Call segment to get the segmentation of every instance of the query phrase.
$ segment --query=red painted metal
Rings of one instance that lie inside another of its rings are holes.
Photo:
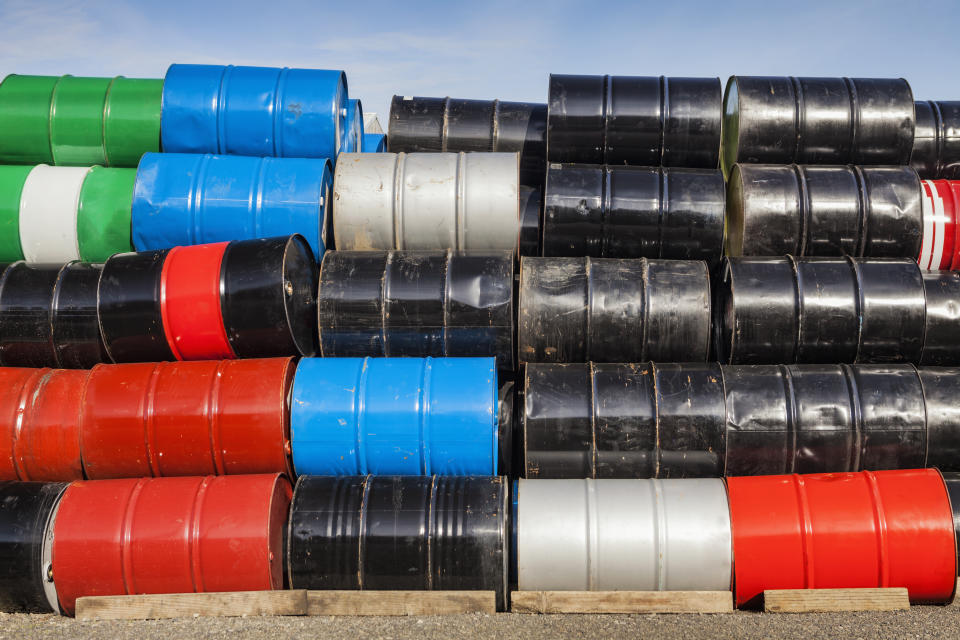
[[[727,478],[732,524],[737,605],[754,605],[765,589],[816,588],[907,587],[911,601],[940,603],[952,600],[956,581],[956,549],[952,511],[944,481],[936,469],[848,473],[742,477]]]
[[[54,525],[53,573],[62,610],[73,615],[77,597],[97,595],[120,595],[146,593],[209,592],[282,589],[282,536],[292,493],[288,479],[276,474],[222,477],[154,478],[74,482],[64,493]]]
[[[289,418],[289,394],[295,370],[294,358],[99,365],[92,369],[80,420],[82,458],[87,479],[157,476],[283,473],[291,476]]]
[[[0,419],[5,432],[0,443],[0,480],[68,481],[83,478],[80,455],[78,415],[83,398],[83,390],[89,371],[13,368],[0,368]]]
[[[953,209],[954,235],[954,250],[953,259],[949,267],[952,270],[960,270],[960,180],[951,180],[946,182],[950,192]]]
[[[221,266],[228,242],[221,243],[176,247],[170,250],[163,264],[161,278],[161,312],[164,330],[170,349],[178,360],[206,360],[236,357],[228,341],[223,319],[220,294]]]

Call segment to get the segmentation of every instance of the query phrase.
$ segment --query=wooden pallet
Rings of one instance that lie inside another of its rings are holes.
[[[415,615],[441,615],[471,613],[496,613],[496,600],[494,591],[333,591],[281,590],[273,591],[131,595],[125,596],[94,596],[78,598],[76,606],[76,618],[81,619],[158,619],[188,617],[210,617],[281,615],[285,616],[372,615],[392,616]]]
[[[511,595],[511,611],[515,613],[537,613],[541,614],[564,613],[568,614],[639,613],[729,613],[733,611],[733,600],[731,591],[513,591]]]
[[[881,611],[908,610],[910,605],[907,588],[857,588],[855,589],[798,589],[768,590],[764,591],[764,608],[765,612],[788,613],[832,612],[847,611]]]

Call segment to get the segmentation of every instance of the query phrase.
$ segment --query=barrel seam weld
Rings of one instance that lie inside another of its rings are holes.
[[[201,529],[200,522],[207,491],[211,482],[216,480],[206,477],[201,479],[192,503],[190,515],[187,526],[189,527],[189,558],[191,578],[191,582],[195,592],[202,592],[206,591],[203,579],[202,565],[200,556],[201,544]]]
[[[591,440],[590,447],[590,477],[594,478],[598,477],[598,459],[596,423],[597,419],[597,409],[596,372],[595,365],[592,361],[587,364],[590,381],[589,396],[589,400],[591,408],[590,415]]]
[[[850,158],[854,164],[863,164],[863,159],[857,147],[859,142],[857,134],[859,132],[861,117],[859,98],[855,85],[851,79],[847,77],[842,77],[848,92],[851,118],[850,145]]]
[[[863,421],[863,412],[859,389],[854,368],[849,365],[840,365],[847,383],[847,391],[852,410],[854,444],[848,458],[849,467],[844,471],[859,471],[866,453],[866,440],[863,433],[864,428]]]
[[[150,480],[146,478],[142,478],[136,481],[125,506],[119,548],[121,567],[121,575],[125,595],[134,594],[138,591],[134,577],[135,577],[132,564],[132,533],[134,510],[144,487]]]
[[[810,509],[803,476],[793,473],[792,479],[800,509],[800,531],[802,551],[803,571],[803,588],[815,588],[815,577],[813,559],[813,534]]]
[[[272,102],[273,112],[272,124],[273,134],[272,146],[274,157],[280,157],[284,156],[283,147],[283,128],[282,124],[283,112],[283,104],[282,97],[285,91],[285,86],[289,69],[288,67],[282,67],[279,72],[277,78],[274,88],[274,97]]]
[[[797,183],[798,199],[800,210],[800,214],[799,219],[800,225],[798,241],[795,247],[797,256],[806,256],[810,241],[808,236],[810,232],[810,222],[809,217],[811,213],[812,204],[810,200],[811,196],[808,188],[806,174],[804,167],[798,164],[792,165],[794,177]]]
[[[878,563],[878,586],[882,588],[888,587],[890,583],[890,576],[888,540],[888,527],[876,475],[873,471],[864,471],[870,493],[875,526],[877,527]]]
[[[794,132],[793,147],[789,162],[796,163],[799,159],[801,147],[803,143],[802,138],[803,123],[806,115],[805,110],[805,97],[798,77],[790,76],[789,78],[794,94],[794,111],[795,125]]]
[[[221,71],[220,81],[218,86],[217,97],[217,103],[215,108],[216,118],[217,154],[226,154],[227,150],[225,129],[226,129],[225,121],[227,108],[226,105],[226,95],[231,78],[235,67],[232,65],[226,65]]]
[[[854,252],[856,257],[863,257],[866,251],[868,231],[868,199],[865,176],[862,167],[853,165],[852,170],[857,188],[858,200],[858,222],[856,246]]]
[[[107,150],[108,146],[107,137],[107,122],[110,115],[112,103],[111,102],[113,89],[115,82],[123,76],[116,76],[111,78],[106,90],[104,97],[104,102],[101,114],[100,129],[100,135],[103,161],[105,166],[111,166],[112,164]]]
[[[585,295],[586,299],[585,312],[585,329],[584,344],[585,350],[583,359],[589,362],[592,358],[592,322],[594,309],[593,308],[593,280],[592,263],[591,258],[588,256],[584,258],[585,270]]]
[[[230,364],[230,360],[221,360],[217,365],[214,373],[213,380],[208,393],[208,437],[212,451],[213,463],[217,475],[226,475],[221,434],[220,403],[222,380],[226,367]]]
[[[662,456],[660,432],[660,425],[661,391],[659,381],[659,370],[655,362],[649,362],[653,387],[654,405],[654,445],[653,478],[659,478]]]
[[[665,205],[669,197],[669,188],[667,184],[667,171],[664,167],[657,168],[658,176],[659,195],[658,202],[658,212],[657,235],[658,239],[657,254],[657,258],[663,258],[663,251],[664,243],[663,241]]]
[[[365,415],[365,392],[368,370],[369,358],[364,358],[358,376],[354,402],[355,448],[355,455],[358,474],[367,474],[368,470],[365,452],[363,431],[362,427]]]
[[[420,410],[419,431],[419,438],[420,474],[425,475],[431,475],[430,452],[429,444],[430,432],[430,415],[429,388],[431,384],[432,360],[429,356],[422,360],[421,369],[421,384],[418,390],[418,398]]]
[[[372,476],[366,475],[362,481],[359,524],[358,539],[358,572],[357,577],[358,585],[358,589],[364,590],[364,565],[366,541],[366,534],[368,515],[370,484]]]
[[[468,213],[466,203],[466,167],[465,165],[466,155],[463,151],[457,154],[456,162],[455,181],[456,195],[454,225],[454,238],[455,248],[459,250],[466,250],[465,243],[466,239],[465,235],[466,217]]]
[[[394,165],[394,191],[392,216],[394,243],[395,249],[401,250],[405,248],[402,230],[403,224],[403,188],[405,165],[407,155],[402,152],[397,154]]]
[[[658,150],[659,164],[661,167],[661,174],[667,154],[666,143],[666,131],[668,126],[670,105],[668,96],[669,86],[669,79],[665,76],[661,75],[659,78],[659,106],[660,108],[658,134]]]
[[[256,181],[251,184],[251,189],[249,193],[249,209],[253,215],[253,223],[254,237],[263,237],[263,206],[267,166],[268,158],[258,158],[257,176]]]
[[[611,76],[604,74],[602,82],[602,98],[601,102],[602,126],[600,133],[601,137],[600,158],[602,164],[608,164],[609,156],[608,140],[609,138],[609,121],[611,117],[612,103],[612,85]]]
[[[156,436],[155,413],[155,404],[156,388],[158,384],[160,370],[166,363],[158,363],[153,366],[148,379],[143,417],[144,441],[146,457],[151,472],[154,477],[160,477],[159,462],[155,457],[155,449],[152,445]]]
[[[789,464],[785,464],[782,473],[796,473],[797,459],[799,452],[799,442],[800,436],[799,432],[798,411],[796,404],[795,389],[791,367],[787,365],[777,365],[781,372],[783,388],[786,395],[785,407],[786,411],[786,424],[789,443],[789,448],[786,453],[789,458]]]

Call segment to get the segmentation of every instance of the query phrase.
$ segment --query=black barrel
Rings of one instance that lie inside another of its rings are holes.
[[[317,352],[316,321],[317,317],[316,296],[318,281],[318,270],[310,247],[301,235],[283,237],[235,241],[227,246],[221,264],[221,303],[224,325],[232,349],[238,357],[247,358],[293,355],[314,356]]]
[[[960,368],[948,367],[918,367],[919,375],[922,384],[926,408],[927,424],[927,466],[934,466],[946,471],[960,471],[960,404],[957,400],[960,396]],[[954,502],[955,508],[960,508],[960,504]]]
[[[519,293],[518,348],[520,362],[611,362],[652,360],[690,362],[705,361],[709,353],[710,333],[710,287],[708,266],[702,261],[630,259],[522,258]]]
[[[915,122],[912,90],[905,79],[819,78],[732,76],[727,83],[723,98],[723,123],[722,166],[726,175],[736,163],[905,165],[909,161],[913,143]]]
[[[59,612],[51,571],[52,530],[55,508],[68,483],[4,482],[0,484],[0,572],[0,610],[7,612]]]
[[[289,517],[287,565],[291,589],[408,590],[496,590],[498,607],[505,610],[509,554],[507,538],[507,480],[503,477],[374,476],[358,477],[300,476],[295,489]]]
[[[56,283],[51,308],[53,340],[57,358],[57,366],[61,368],[88,368],[102,362],[110,361],[103,342],[97,312],[98,287],[103,268],[102,264],[72,262],[63,266]]]
[[[104,265],[99,285],[97,306],[101,332],[108,353],[114,362],[150,362],[175,360],[164,333],[161,309],[161,279],[163,264],[169,250],[122,253],[111,256]]]
[[[527,186],[521,186],[519,190],[520,214],[519,256],[538,256],[542,253],[540,249],[541,223],[541,190]]]
[[[4,366],[57,367],[57,357],[53,342],[53,333],[51,313],[51,304],[62,265],[28,264],[22,261],[7,266],[0,278],[0,363]]]
[[[942,473],[948,493],[953,513],[953,517],[955,529],[955,535],[957,539],[957,553],[960,557],[960,473]],[[958,573],[960,573],[960,567],[958,567]]]
[[[948,337],[935,331],[926,337],[926,301],[921,270],[912,259],[831,258],[726,258],[714,286],[716,315],[714,325],[716,355],[722,362],[731,364],[820,363],[920,363],[922,351],[945,352],[947,361],[953,345]]]
[[[551,163],[548,168],[545,189],[542,252],[544,256],[628,258],[662,258],[719,261],[723,251],[725,188],[722,172],[715,169],[688,169]]]
[[[551,74],[547,110],[547,153],[549,162],[704,168],[715,169],[718,165],[721,128],[721,86],[718,78],[703,78],[563,75]]]
[[[911,167],[879,167],[736,164],[732,169],[728,186],[727,211],[726,254],[730,256],[769,256],[792,255],[803,256],[916,257],[920,252],[923,227],[921,185],[916,173]]]
[[[520,184],[535,187],[542,187],[545,167],[547,108],[546,104],[443,98],[392,96],[387,143],[389,152],[520,152]]]
[[[944,365],[960,363],[960,271],[929,271],[921,270],[926,304],[924,344],[920,359],[920,365]]]
[[[922,179],[960,179],[960,101],[919,101],[915,103],[916,126],[910,163]]]
[[[514,259],[511,252],[477,253],[430,251],[328,251],[321,262],[318,302],[320,349],[323,356],[496,356],[499,369],[513,369],[514,312],[513,307]]]

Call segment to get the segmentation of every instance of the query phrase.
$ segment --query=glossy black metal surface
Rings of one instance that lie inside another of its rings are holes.
[[[904,79],[816,78],[734,76],[728,80],[723,100],[724,125],[722,159],[724,171],[728,174],[735,163],[773,163],[904,165],[909,161],[914,137],[915,120],[912,91]]]
[[[408,251],[377,252],[355,251],[332,251],[326,253],[321,265],[318,305],[321,352],[325,356],[496,356],[500,368],[512,370],[514,325],[513,297],[514,259],[509,252],[479,253]]]
[[[725,403],[722,373],[719,365],[715,363],[700,364],[654,364],[658,434],[658,477],[671,478],[722,476],[724,472],[725,420]]]
[[[960,471],[960,405],[957,401],[960,396],[960,368],[952,367],[919,367],[918,371],[923,390],[926,407],[927,429],[927,454],[926,465],[938,467],[943,471]],[[954,502],[955,509],[960,509],[960,503]]]
[[[550,77],[547,124],[548,160],[554,162],[621,165],[686,167],[714,169],[718,166],[721,120],[721,92],[718,78],[556,75]]]
[[[287,237],[233,241],[225,249],[221,269],[221,306],[226,334],[236,356],[244,358],[296,355],[313,356],[317,353],[316,322],[317,317],[316,296],[318,285],[318,270],[310,247],[301,235]]]
[[[714,325],[716,355],[722,362],[731,364],[820,363],[920,363],[926,328],[926,303],[921,271],[912,259],[828,258],[787,258],[729,258],[725,260],[714,288],[716,315]],[[929,347],[951,353],[951,345],[944,346],[935,331]],[[947,354],[942,360],[944,364],[951,363]]]
[[[58,363],[53,341],[52,311],[51,304],[61,265],[28,264],[21,261],[7,266],[0,277],[0,363],[4,366],[57,367]]]
[[[105,263],[98,288],[98,316],[106,350],[114,362],[149,362],[174,360],[164,333],[161,310],[161,278],[163,263],[169,250],[115,254]]]
[[[718,261],[722,253],[724,220],[725,186],[720,170],[571,164],[550,164],[547,171],[544,204],[543,239],[543,256],[631,258],[661,258]]]
[[[297,483],[290,512],[288,536],[288,566],[291,588],[326,589],[441,590],[496,590],[499,607],[505,607],[507,571],[507,484],[503,477],[370,476],[364,477],[302,476]]]
[[[891,469],[920,468],[926,465],[927,449],[927,421],[923,390],[916,368],[910,365],[859,365],[850,368],[859,404],[859,415],[862,433],[859,466],[863,469]]]
[[[953,513],[953,517],[955,529],[955,535],[957,539],[957,553],[960,558],[960,473],[942,473],[948,493]],[[960,567],[958,567],[958,573],[960,573]]]
[[[104,346],[97,315],[97,292],[103,265],[78,262],[65,264],[60,271],[55,288],[51,307],[52,315],[53,340],[59,368],[89,368],[101,362],[109,362],[109,357]]]
[[[921,271],[926,305],[924,343],[920,359],[920,365],[947,365],[960,363],[960,271]]]
[[[520,152],[520,184],[542,188],[545,163],[547,110],[545,104],[516,102],[394,96],[391,104],[388,149],[392,152],[442,151],[447,152]]]
[[[726,245],[728,256],[764,256],[789,255],[806,256],[915,257],[919,254],[923,227],[920,183],[915,171],[909,167],[877,167],[737,164],[733,168],[729,185]]]
[[[7,612],[23,611],[34,612],[50,612],[52,608],[44,588],[50,568],[44,565],[43,554],[44,538],[56,505],[68,483],[4,482],[0,484],[0,610]]]
[[[733,476],[784,474],[794,466],[791,452],[794,441],[794,434],[788,419],[792,417],[792,406],[789,402],[789,381],[781,367],[777,365],[757,365],[735,366],[726,365],[721,367],[725,402],[725,474]]]
[[[519,256],[538,256],[542,253],[540,249],[541,205],[541,190],[532,187],[521,186],[519,192],[520,225]]]
[[[919,101],[915,103],[916,126],[910,163],[917,171],[922,179],[960,179],[960,101]]]
[[[697,261],[591,259],[587,258],[523,258],[521,262],[518,339],[520,362],[605,362],[658,360],[667,361],[704,361],[708,355],[710,327],[709,275],[706,263]]]

